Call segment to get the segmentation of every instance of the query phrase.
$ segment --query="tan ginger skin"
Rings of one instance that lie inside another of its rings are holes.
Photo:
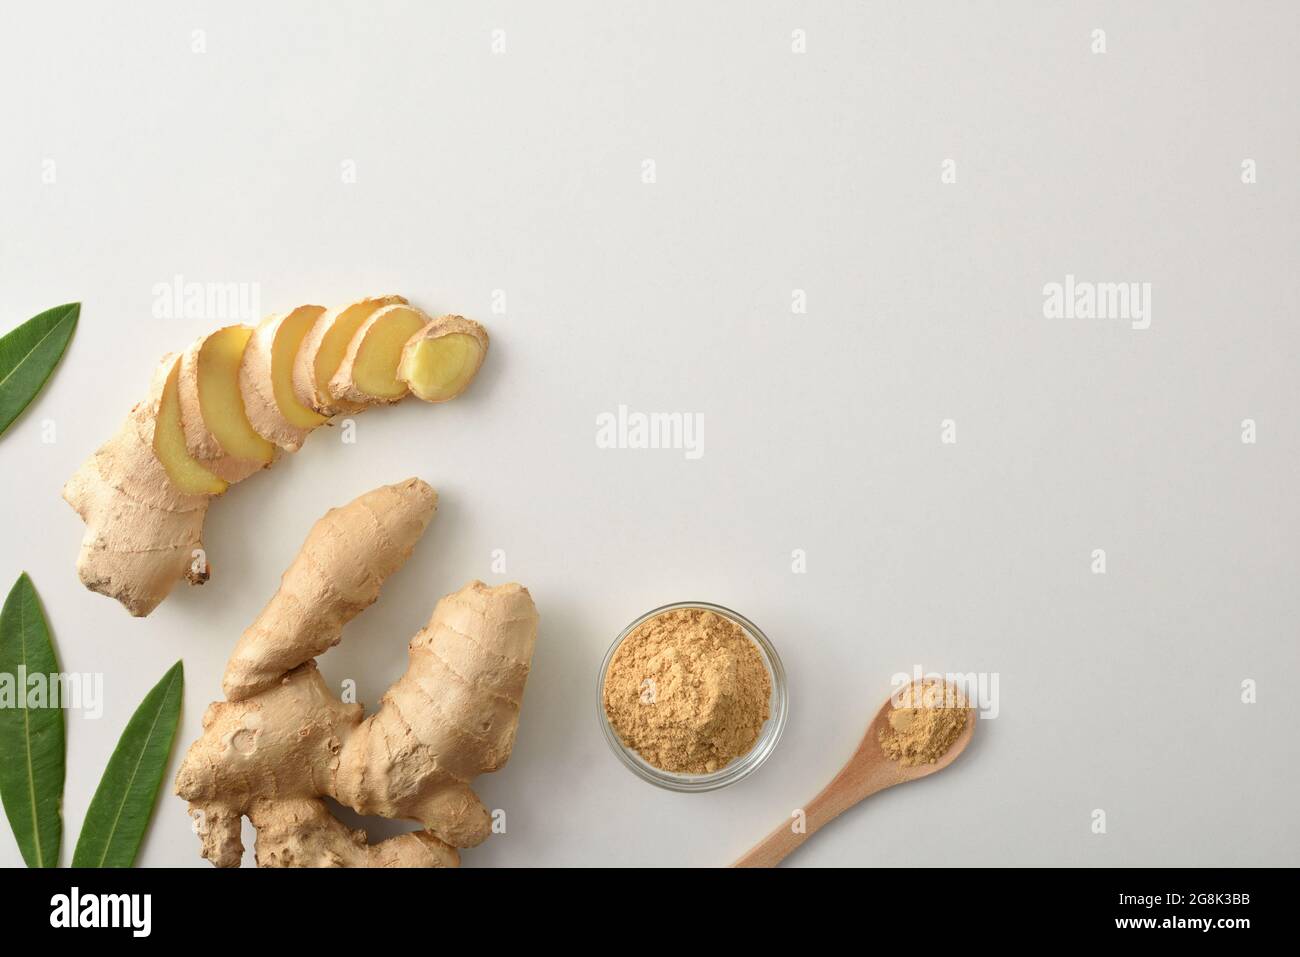
[[[287,325],[311,322],[326,311],[321,306],[301,306],[288,313],[270,316],[257,326],[244,352],[240,368],[240,390],[250,423],[257,432],[284,450],[291,452],[297,451],[314,428],[323,423],[323,417],[313,411],[313,415],[320,420],[309,426],[294,424],[279,407],[274,391],[273,368],[276,341]]]
[[[186,443],[190,456],[219,477],[230,483],[238,483],[270,465],[271,457],[264,460],[242,457],[227,450],[205,424],[200,403],[199,382],[200,356],[209,340],[241,327],[227,327],[196,340],[182,354],[178,382],[179,397]]]
[[[299,402],[326,415],[359,411],[366,408],[366,404],[336,399],[328,393],[328,380],[319,382],[316,375],[316,363],[325,341],[332,333],[337,323],[354,324],[359,328],[369,316],[380,309],[393,304],[408,304],[404,297],[394,295],[360,300],[328,311],[318,318],[304,339],[295,358],[292,379],[295,395]],[[326,371],[331,378],[337,367]]]
[[[98,449],[67,482],[62,493],[87,525],[77,565],[79,576],[88,589],[113,596],[135,616],[147,615],[182,577],[201,585],[208,574],[201,541],[203,524],[211,495],[183,493],[174,486],[153,450],[154,424],[166,379],[175,356],[169,356],[158,366],[149,398],[133,408],[115,436]]]
[[[401,354],[401,345],[396,355],[389,356],[390,361],[384,361],[376,364],[391,367],[391,384],[397,388],[393,393],[385,395],[368,394],[358,383],[357,372],[363,356],[370,352],[376,340],[382,338],[382,330],[389,325],[406,327],[407,333],[401,336],[402,344],[420,335],[433,321],[417,309],[405,303],[393,303],[376,310],[361,325],[353,336],[341,361],[328,386],[332,401],[355,404],[393,403],[409,394],[409,385],[397,378]]]
[[[189,802],[206,858],[222,868],[241,864],[241,818],[246,815],[257,830],[256,855],[258,866],[457,866],[457,848],[475,846],[490,834],[490,814],[468,785],[475,776],[501,768],[510,755],[537,630],[537,613],[527,589],[515,583],[490,588],[478,580],[439,601],[428,624],[409,643],[409,669],[383,696],[378,712],[366,718],[361,704],[344,704],[326,685],[312,659],[338,641],[343,625],[375,600],[385,578],[404,563],[436,510],[436,494],[425,482],[413,479],[367,493],[317,521],[275,596],[239,641],[222,681],[228,700],[211,704],[203,719],[203,736],[190,747],[176,779],[176,793]],[[426,828],[369,845],[364,832],[347,828],[330,813],[321,798],[330,797],[362,814],[416,820]]]
[[[182,353],[176,383],[188,467],[202,467],[226,482],[236,483],[273,464],[276,450],[296,451],[311,430],[339,411],[353,412],[393,401],[393,396],[369,396],[348,380],[356,361],[359,331],[348,337],[349,347],[331,381],[344,384],[348,400],[320,397],[308,376],[333,325],[342,318],[357,319],[405,302],[400,296],[364,300],[330,311],[307,305],[265,320],[256,330],[234,326],[203,336]],[[202,525],[213,493],[181,491],[154,449],[154,423],[171,363],[165,360],[148,399],[134,408],[117,434],[93,453],[65,485],[63,495],[86,523],[77,570],[87,588],[118,600],[134,616],[148,615],[181,579],[201,585],[211,573],[202,543]],[[470,385],[488,349],[488,336],[479,324],[455,316],[430,320],[408,339],[438,350],[443,361],[404,367],[405,342],[400,340],[371,351],[375,366],[397,368],[407,389],[428,401],[443,401],[461,394]],[[249,338],[228,382],[215,378],[231,401],[218,411],[200,403],[200,356],[207,341],[244,334]],[[261,461],[230,453],[215,436],[210,419],[220,412],[222,422],[266,451]],[[281,394],[300,408],[280,409],[271,373],[281,368]],[[299,333],[298,320],[313,319],[302,338],[285,334],[286,323]],[[276,353],[282,341],[297,347]]]

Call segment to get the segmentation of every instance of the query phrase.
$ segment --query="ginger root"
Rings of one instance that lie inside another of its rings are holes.
[[[275,446],[256,432],[248,419],[240,389],[239,371],[244,351],[254,331],[248,326],[236,325],[226,327],[198,340],[183,353],[178,382],[182,422],[190,455],[230,484],[239,482],[270,464],[275,456]]]
[[[379,309],[366,320],[354,335],[343,359],[330,382],[330,394],[334,399],[349,402],[395,402],[407,394],[409,386],[397,376],[402,351],[406,343],[431,321],[421,312],[406,304],[392,304]]]
[[[154,421],[153,449],[171,481],[180,491],[194,494],[215,495],[223,493],[228,487],[228,483],[207,469],[189,454],[182,424],[177,380],[180,367],[180,357],[169,354],[161,362],[159,373],[166,376],[161,394],[158,398]]]
[[[257,831],[256,859],[259,866],[457,866],[459,848],[477,845],[490,834],[491,816],[468,785],[475,776],[503,767],[511,752],[537,630],[537,613],[527,589],[513,583],[492,588],[477,580],[439,601],[428,624],[410,641],[408,671],[384,694],[378,712],[366,718],[361,704],[344,704],[326,687],[313,658],[339,641],[342,626],[375,600],[384,580],[404,563],[436,510],[436,494],[425,482],[411,479],[367,493],[317,521],[274,597],[238,643],[222,681],[228,700],[212,704],[204,715],[202,737],[191,746],[176,779],[176,793],[189,802],[205,858],[222,867],[239,866],[242,859],[241,818],[247,816]],[[372,844],[333,817],[321,798],[330,797],[362,814],[418,821],[424,829]]]
[[[482,326],[461,316],[446,315],[432,321],[405,343],[400,360],[398,375],[418,398],[433,403],[451,400],[465,390],[476,375],[487,353],[488,337]]]
[[[330,394],[329,385],[342,362],[353,337],[370,316],[380,309],[393,304],[406,304],[407,300],[400,296],[388,296],[361,300],[327,312],[317,319],[300,347],[293,371],[293,384],[295,396],[299,402],[327,415],[365,408],[364,404],[334,399]]]
[[[156,373],[149,399],[133,408],[116,435],[96,451],[67,482],[62,494],[88,525],[78,560],[78,572],[86,588],[116,597],[133,616],[147,615],[181,578],[200,585],[209,577],[201,536],[210,494],[184,492],[173,482],[155,448],[158,423],[168,424],[170,414],[158,414],[174,372],[174,357],[168,357]],[[179,437],[168,439],[176,456],[185,451],[174,449]]]
[[[273,463],[279,450],[297,451],[309,433],[327,422],[329,417],[395,401],[410,391],[432,402],[462,393],[476,375],[487,347],[487,334],[478,324],[463,318],[438,337],[429,332],[451,317],[432,321],[398,295],[363,300],[332,311],[308,305],[265,319],[256,329],[236,324],[201,337],[179,356],[164,357],[148,400],[135,408],[117,434],[97,450],[65,485],[64,496],[87,524],[77,570],[85,586],[119,600],[133,616],[148,615],[181,579],[200,584],[210,576],[200,534],[210,498]],[[407,343],[414,343],[418,359],[407,364]],[[474,344],[447,347],[460,339]]]
[[[326,310],[318,306],[301,306],[286,314],[269,317],[256,328],[243,353],[239,375],[241,394],[250,424],[259,435],[288,451],[297,451],[311,431],[328,421],[327,417],[299,402],[293,390],[292,376],[297,353],[312,324]]]

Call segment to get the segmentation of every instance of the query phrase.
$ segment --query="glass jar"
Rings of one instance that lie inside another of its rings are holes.
[[[656,608],[640,616],[621,631],[605,655],[598,674],[597,697],[598,718],[606,741],[622,763],[641,778],[663,788],[684,792],[710,791],[733,784],[749,775],[765,762],[777,745],[785,726],[787,714],[787,686],[784,668],[774,646],[765,634],[750,620],[729,608],[703,601],[683,601]],[[716,771],[703,774],[676,773],[657,768],[624,744],[606,716],[604,686],[610,664],[618,647],[642,623],[660,614],[677,609],[703,609],[717,614],[737,624],[757,647],[770,676],[771,690],[768,718],[750,750]]]

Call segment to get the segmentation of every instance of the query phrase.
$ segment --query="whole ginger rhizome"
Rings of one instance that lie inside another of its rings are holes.
[[[408,642],[408,669],[383,695],[378,709],[368,716],[360,703],[342,701],[320,674],[315,659],[341,640],[344,626],[377,600],[384,582],[406,562],[436,512],[437,495],[428,484],[415,478],[373,490],[317,521],[271,600],[238,642],[221,681],[226,700],[213,703],[204,715],[202,736],[190,746],[176,778],[176,793],[187,801],[206,858],[221,867],[238,867],[243,859],[242,822],[246,816],[257,831],[256,857],[259,867],[429,867],[458,865],[458,849],[478,845],[492,833],[493,815],[470,787],[474,777],[502,768],[511,754],[537,632],[538,614],[527,589],[515,582],[490,587],[478,580],[439,600],[427,625]],[[363,815],[418,821],[424,828],[371,843],[365,831],[346,826],[325,804],[326,797]]]
[[[753,748],[769,715],[771,677],[757,646],[736,622],[704,608],[675,608],[643,621],[622,641],[612,657],[604,682],[604,708],[611,725],[624,744],[657,768],[674,773],[705,774],[717,771]]]

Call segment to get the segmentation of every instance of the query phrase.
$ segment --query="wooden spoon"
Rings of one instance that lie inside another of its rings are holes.
[[[777,828],[736,862],[734,867],[773,867],[805,842],[810,836],[849,808],[881,790],[931,775],[949,766],[970,743],[977,720],[974,710],[969,708],[964,729],[950,747],[936,762],[907,766],[890,759],[884,752],[879,741],[880,731],[888,727],[889,715],[894,710],[892,695],[873,719],[854,754],[831,782],[804,807],[805,827],[797,834],[789,821]]]

